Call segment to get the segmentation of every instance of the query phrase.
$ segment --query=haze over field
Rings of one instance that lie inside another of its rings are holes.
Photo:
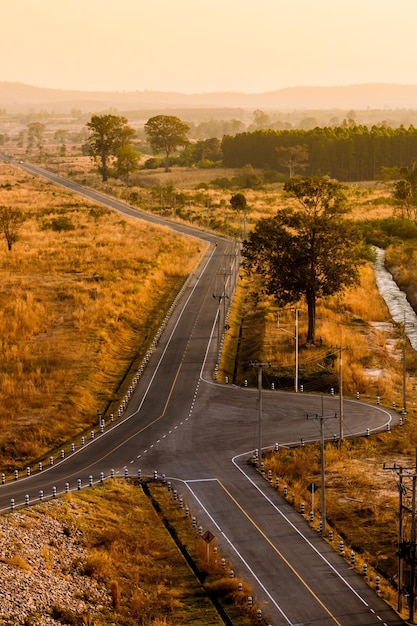
[[[139,0],[1,0],[2,25],[0,81],[15,82],[56,89],[91,91],[172,91],[190,94],[216,92],[263,93],[288,87],[346,85],[366,83],[415,84],[415,24],[417,20],[417,3],[413,0],[351,0],[347,3],[340,0],[257,0],[162,0],[155,2]]]

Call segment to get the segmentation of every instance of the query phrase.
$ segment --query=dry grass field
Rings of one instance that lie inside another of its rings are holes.
[[[26,218],[12,251],[8,251],[5,238],[0,239],[0,330],[2,357],[0,367],[0,466],[3,471],[24,467],[97,423],[97,413],[116,410],[124,393],[123,382],[128,371],[143,358],[167,310],[203,251],[204,245],[196,240],[181,237],[164,228],[159,228],[126,218],[73,195],[41,179],[35,178],[10,165],[0,164],[0,206],[12,206],[22,212]]]

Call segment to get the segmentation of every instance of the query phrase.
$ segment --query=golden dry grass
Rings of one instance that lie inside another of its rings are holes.
[[[351,550],[355,553],[355,568],[362,575],[364,562],[368,565],[367,582],[374,588],[377,574],[382,578],[382,592],[385,599],[396,609],[397,603],[397,592],[395,587],[397,578],[398,503],[397,472],[384,469],[383,463],[387,460],[387,467],[394,464],[406,466],[415,452],[412,443],[415,438],[415,425],[409,419],[398,434],[393,432],[355,440],[346,440],[342,447],[328,442],[325,447],[326,484],[326,516],[328,527],[334,532],[332,544],[337,551],[339,547],[339,541],[343,539],[346,559],[350,559]],[[299,512],[303,501],[305,508],[305,515],[308,520],[312,506],[311,493],[306,489],[311,482],[321,486],[319,445],[308,445],[304,447],[268,454],[264,459],[266,472],[272,471],[272,484],[279,477],[279,490],[283,493],[283,486],[287,485],[288,499]],[[315,494],[313,527],[318,530],[321,510],[321,488]]]
[[[5,469],[41,458],[49,450],[77,435],[97,421],[97,412],[114,411],[124,391],[119,386],[131,363],[139,360],[146,352],[169,306],[204,249],[204,244],[190,238],[183,238],[169,230],[126,218],[73,195],[41,179],[34,178],[9,165],[0,164],[0,205],[17,207],[27,218],[20,231],[20,239],[9,253],[4,238],[0,248],[0,331],[2,356],[0,368],[0,466]],[[63,224],[72,225],[73,230],[53,230],[52,224]]]
[[[393,325],[387,308],[377,289],[371,264],[367,264],[361,268],[359,285],[346,290],[343,294],[320,300],[317,306],[316,346],[305,346],[307,328],[307,313],[302,303],[299,304],[298,326],[299,342],[299,382],[309,385],[305,390],[329,392],[331,387],[338,387],[340,347],[343,346],[343,386],[345,395],[353,397],[359,392],[362,398],[373,400],[378,396],[389,406],[394,400],[400,407],[402,400],[402,354],[401,331]],[[289,308],[279,309],[272,298],[259,298],[256,281],[240,280],[229,321],[231,327],[227,334],[219,372],[219,380],[224,381],[226,376],[238,384],[242,384],[244,379],[256,384],[250,362],[256,359],[271,364],[267,371],[268,380],[282,379],[284,388],[290,388],[293,384],[295,361],[295,313]],[[409,374],[407,378],[407,388],[410,399],[415,381],[415,360],[412,356],[412,350],[408,347]]]

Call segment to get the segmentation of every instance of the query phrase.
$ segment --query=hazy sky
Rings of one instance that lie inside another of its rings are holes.
[[[0,39],[0,81],[22,82],[38,86],[67,89],[96,90],[155,90],[197,93],[208,91],[229,91],[260,92],[301,85],[346,85],[369,82],[417,84],[416,42],[417,0],[70,0],[0,0],[2,31]]]

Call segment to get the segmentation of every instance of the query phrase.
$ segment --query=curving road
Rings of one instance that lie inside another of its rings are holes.
[[[307,415],[325,415],[324,432],[327,440],[339,433],[339,421],[330,417],[339,414],[339,398],[271,391],[262,391],[262,411],[259,410],[259,391],[214,383],[212,375],[219,345],[218,327],[224,324],[223,298],[214,298],[223,279],[221,296],[232,297],[237,255],[231,243],[221,238],[178,224],[170,224],[171,228],[188,235],[197,236],[213,245],[188,281],[162,328],[159,339],[150,353],[147,365],[132,387],[132,394],[121,419],[104,424],[103,431],[63,452],[65,458],[53,459],[53,464],[41,470],[32,467],[31,476],[9,477],[0,488],[0,510],[9,511],[12,499],[17,506],[89,485],[112,476],[165,475],[203,528],[212,531],[222,552],[231,560],[235,571],[252,585],[256,601],[268,623],[276,626],[287,625],[354,626],[380,624],[396,625],[404,623],[349,566],[265,480],[248,463],[260,441],[263,447],[298,445],[301,440],[317,440],[320,436],[320,421],[307,419]],[[348,436],[362,435],[396,425],[399,416],[382,407],[344,399],[344,433]],[[142,213],[118,201],[28,164],[20,164],[27,170],[125,214],[157,223],[167,223],[157,217]]]

